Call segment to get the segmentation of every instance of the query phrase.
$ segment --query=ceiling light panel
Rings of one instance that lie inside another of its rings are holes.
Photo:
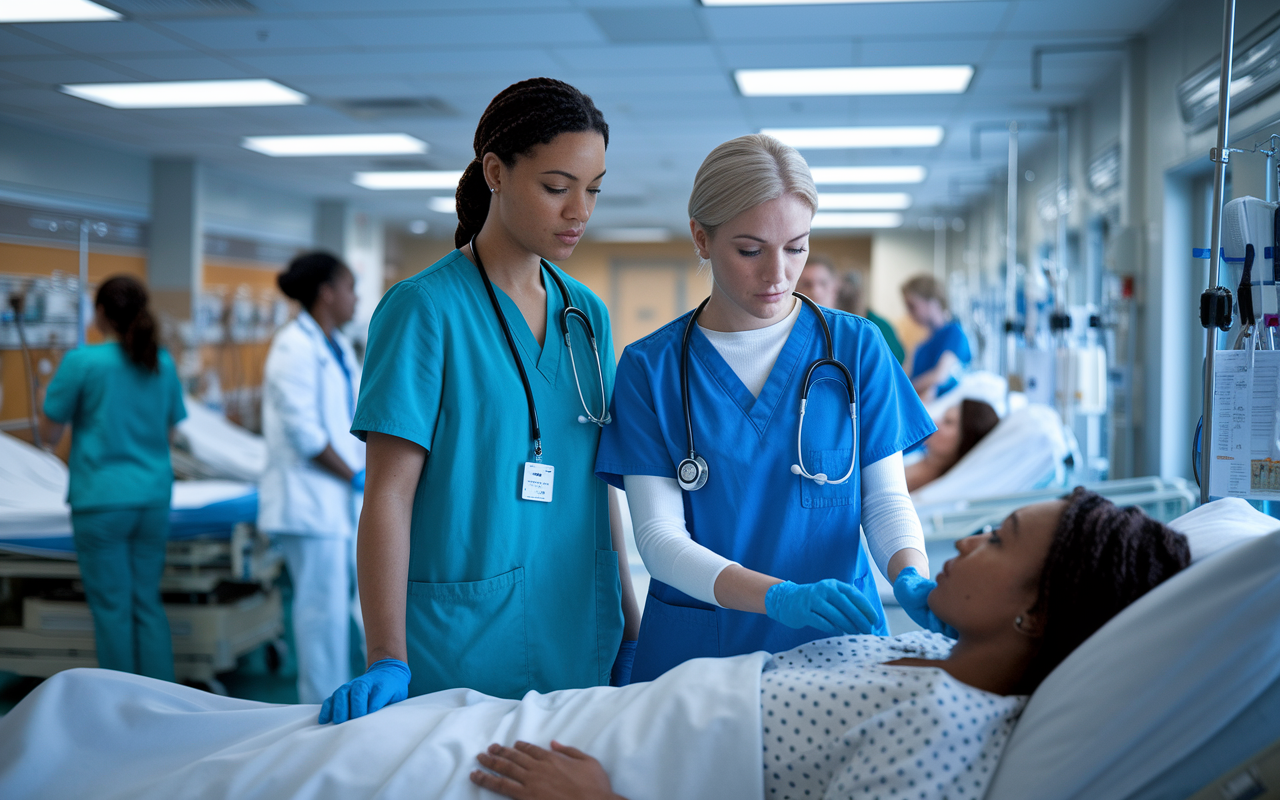
[[[420,154],[428,151],[427,143],[403,133],[387,134],[265,136],[245,137],[241,145],[247,149],[275,157]]]
[[[117,12],[86,0],[0,0],[0,23],[68,22],[73,21],[110,21],[122,19],[122,15]]]
[[[903,220],[903,214],[894,212],[819,212],[813,217],[811,229],[865,229],[894,228],[901,227]]]
[[[911,126],[907,127],[801,128],[781,128],[763,129],[761,133],[771,136],[794,148],[801,149],[891,148],[896,147],[934,147],[941,143],[944,133],[943,126]]]
[[[270,80],[260,79],[239,80],[185,81],[82,84],[65,85],[59,88],[65,93],[111,107],[127,109],[235,107],[301,105],[308,101],[307,96]]]
[[[801,69],[740,69],[733,72],[740,92],[745,96],[822,96],[847,95],[950,94],[964,93],[971,81],[974,70],[970,65],[949,66],[867,67]]]
[[[889,193],[818,193],[818,211],[874,210],[904,210],[912,205],[912,196],[904,192],[891,192]]]
[[[357,172],[352,181],[363,188],[377,190],[396,190],[455,189],[462,176],[462,171],[388,171],[384,172]]]
[[[706,7],[779,6],[812,5],[830,5],[880,3],[898,3],[927,2],[931,0],[701,0],[701,4]]]
[[[863,166],[861,167],[812,167],[811,171],[815,184],[840,185],[885,184],[914,184],[923,182],[927,173],[923,166]]]
[[[433,197],[428,202],[429,209],[438,213],[452,214],[456,213],[456,201],[454,197]]]

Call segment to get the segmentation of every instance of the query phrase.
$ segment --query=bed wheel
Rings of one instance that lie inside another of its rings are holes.
[[[288,647],[284,640],[279,639],[265,644],[265,661],[267,669],[271,674],[278,674],[283,664],[287,657]]]

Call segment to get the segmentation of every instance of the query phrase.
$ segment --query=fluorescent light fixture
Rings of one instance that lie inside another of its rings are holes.
[[[913,184],[923,182],[927,173],[923,166],[902,166],[884,167],[867,166],[863,167],[818,167],[810,168],[815,184]]]
[[[299,105],[307,103],[307,96],[270,80],[262,79],[239,80],[140,82],[127,83],[63,85],[60,90],[68,94],[115,108],[191,108]]]
[[[619,243],[648,243],[663,242],[671,240],[671,234],[668,229],[659,227],[636,227],[632,228],[603,228],[592,231],[591,238],[597,241]]]
[[[355,184],[367,189],[384,190],[455,189],[462,176],[463,171],[387,171],[385,172],[357,172],[352,180]]]
[[[820,211],[873,210],[903,210],[911,207],[912,199],[909,194],[901,192],[891,193],[818,193],[818,206]]]
[[[895,212],[820,212],[814,215],[811,226],[814,229],[860,229],[883,228],[896,228],[901,226],[903,222],[903,214]]]
[[[22,23],[84,21],[109,21],[122,19],[122,14],[87,0],[0,0],[0,23]]]
[[[426,233],[429,227],[427,222],[424,220],[413,220],[407,226],[410,233],[417,235],[421,235]]]
[[[909,2],[925,2],[929,0],[701,0],[702,5],[707,7],[760,6],[828,5],[876,3]]]
[[[428,152],[427,143],[403,133],[388,134],[262,136],[246,137],[242,140],[242,147],[273,157],[416,154]]]
[[[428,202],[428,206],[431,211],[448,214],[456,214],[456,201],[454,197],[432,197]]]
[[[761,133],[771,136],[794,148],[801,149],[884,148],[901,147],[935,147],[942,141],[944,130],[942,126],[913,126],[909,127],[881,127],[762,129]]]
[[[951,66],[875,67],[797,69],[740,69],[733,72],[740,91],[745,96],[894,95],[901,94],[957,94],[966,91],[974,72],[973,67],[968,65]]]

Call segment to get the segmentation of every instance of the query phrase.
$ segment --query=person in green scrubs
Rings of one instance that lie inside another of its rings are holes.
[[[462,686],[499,697],[607,684],[633,653],[639,620],[618,528],[611,534],[611,502],[606,485],[594,476],[594,457],[614,384],[614,359],[608,312],[598,296],[550,263],[570,257],[594,208],[605,170],[608,126],[590,98],[563,82],[542,78],[517,83],[496,96],[482,116],[474,139],[475,157],[458,183],[456,251],[387,291],[372,320],[353,432],[367,441],[367,481],[358,537],[358,575],[370,666],[323,704],[319,722],[342,722],[411,696]]]
[[[99,667],[173,681],[174,669],[170,632],[158,589],[164,566],[173,478],[169,449],[171,429],[186,416],[180,382],[170,355],[158,346],[156,324],[148,308],[148,296],[142,284],[130,276],[114,276],[103,283],[96,294],[94,324],[107,341],[68,352],[44,394],[42,436],[50,448],[58,444],[68,423],[74,430],[70,454],[69,498],[78,565],[94,624],[96,653]]]

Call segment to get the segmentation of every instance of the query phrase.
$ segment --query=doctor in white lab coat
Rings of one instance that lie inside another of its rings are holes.
[[[352,318],[355,308],[354,278],[348,267],[330,253],[315,252],[297,256],[277,279],[282,292],[301,303],[304,310],[275,334],[265,365],[263,404],[263,431],[268,450],[268,465],[260,484],[259,528],[268,533],[283,551],[294,585],[292,612],[298,659],[298,689],[300,703],[319,703],[350,678],[350,618],[361,624],[355,582],[354,543],[359,504],[364,490],[365,444],[350,433],[361,373],[350,344],[339,328]]]

